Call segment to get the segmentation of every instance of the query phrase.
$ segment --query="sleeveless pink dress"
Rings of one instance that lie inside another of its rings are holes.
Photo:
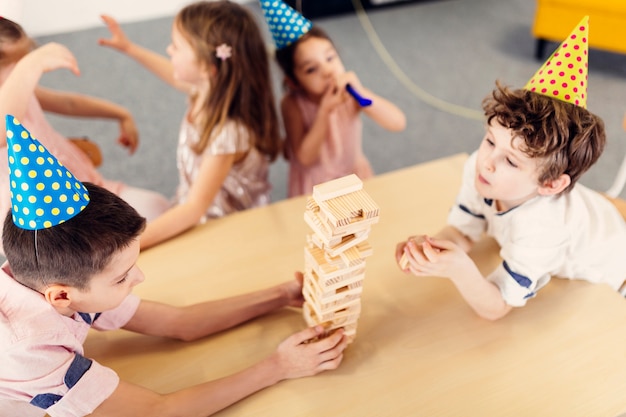
[[[311,194],[314,185],[354,173],[363,180],[374,175],[369,162],[362,151],[362,123],[358,107],[351,101],[347,100],[330,114],[329,130],[321,149],[319,159],[314,165],[304,166],[297,160],[290,142],[286,143],[289,167],[288,197]],[[310,129],[314,121],[319,108],[318,104],[313,102],[300,93],[294,92],[292,94],[302,115],[306,132]]]

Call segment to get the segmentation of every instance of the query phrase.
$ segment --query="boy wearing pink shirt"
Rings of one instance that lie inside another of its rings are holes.
[[[89,183],[82,184],[10,115],[6,119],[13,208],[4,221],[3,241],[8,261],[0,269],[0,415],[5,416],[117,416],[191,416],[210,415],[255,392],[285,379],[297,378],[336,368],[340,364],[346,341],[341,331],[317,342],[306,343],[323,332],[323,328],[310,328],[295,334],[284,340],[273,354],[251,367],[230,376],[168,394],[159,394],[121,380],[114,371],[84,356],[83,343],[91,327],[100,330],[124,329],[150,335],[189,340],[197,339],[283,307],[301,305],[301,280],[296,280],[263,290],[220,301],[209,301],[181,308],[139,299],[131,293],[133,287],[145,279],[136,263],[139,253],[139,236],[145,226],[145,219],[121,199],[105,189]]]

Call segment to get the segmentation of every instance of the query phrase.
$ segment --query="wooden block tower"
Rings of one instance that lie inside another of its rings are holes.
[[[373,252],[367,241],[372,225],[379,221],[379,208],[364,190],[362,181],[353,174],[314,186],[312,195],[307,200],[304,219],[313,231],[308,235],[304,253],[304,273],[303,294],[305,301],[303,308],[303,316],[309,326],[323,325],[327,334],[338,328],[342,328],[351,343],[356,335],[357,322],[361,311],[361,295],[365,273],[365,258]]]

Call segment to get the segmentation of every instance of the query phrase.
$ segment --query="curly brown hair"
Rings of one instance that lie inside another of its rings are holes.
[[[497,81],[493,93],[484,99],[482,105],[489,125],[494,119],[501,125],[512,130],[514,138],[521,138],[523,142],[519,149],[530,157],[542,159],[538,179],[541,185],[566,173],[570,177],[571,183],[563,192],[568,193],[584,173],[598,160],[604,149],[606,142],[605,128],[602,119],[584,108],[523,89],[510,89]]]

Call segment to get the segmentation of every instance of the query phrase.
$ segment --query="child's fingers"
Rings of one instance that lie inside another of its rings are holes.
[[[439,258],[438,254],[440,253],[439,249],[434,248],[429,241],[430,240],[427,240],[422,243],[423,252],[426,258],[429,262],[434,263],[438,262]]]
[[[310,327],[294,334],[290,336],[287,340],[290,344],[299,345],[308,341],[323,334],[324,330],[322,326],[313,326],[315,327]]]
[[[302,272],[300,271],[295,271],[294,273],[294,277],[297,283],[302,286],[303,284],[304,276]]]
[[[399,263],[403,256],[405,251],[406,242],[401,242],[396,245],[395,256],[396,261]]]
[[[108,28],[112,31],[117,30],[119,30],[119,25],[115,19],[108,15],[104,14],[100,16],[103,21]]]
[[[337,369],[342,361],[343,359],[343,353],[342,353],[330,360],[325,361],[320,364],[318,368],[319,371],[324,371]]]

